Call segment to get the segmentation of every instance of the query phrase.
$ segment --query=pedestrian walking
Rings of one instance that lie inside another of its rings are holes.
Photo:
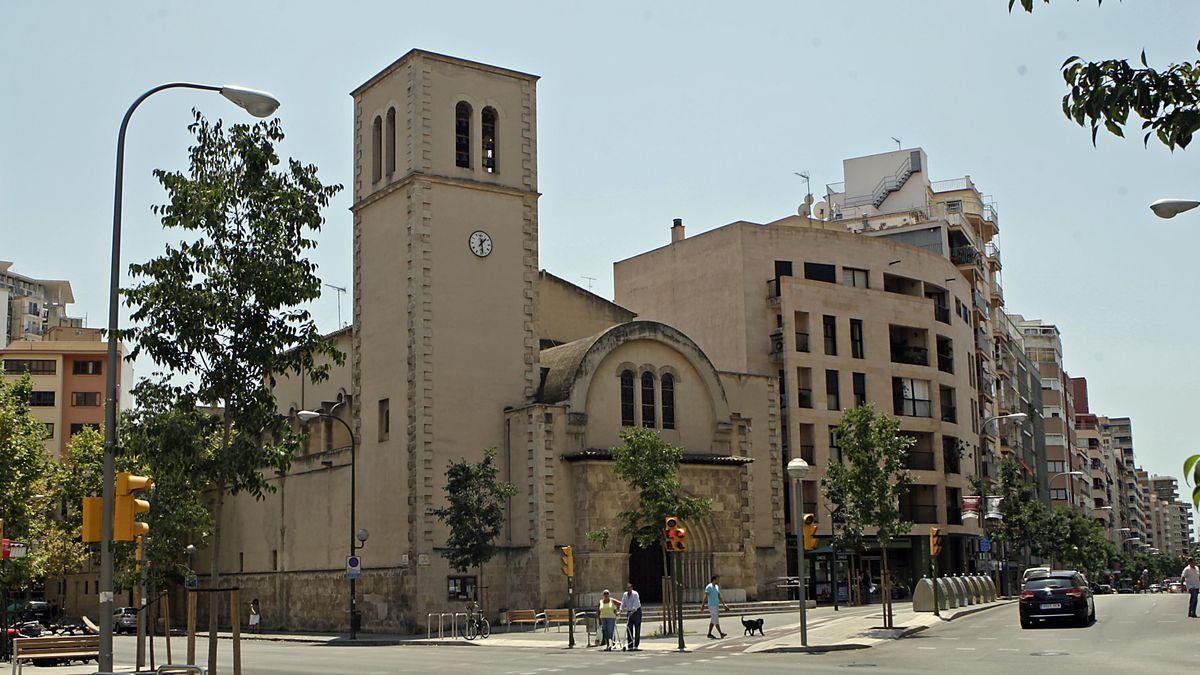
[[[249,625],[251,632],[253,632],[261,634],[261,612],[259,600],[258,598],[254,598],[250,603]]]
[[[873,585],[870,573],[868,569],[864,568],[860,580],[860,591],[862,599],[862,604],[866,605],[870,604],[870,596]]]
[[[1188,564],[1182,571],[1180,577],[1189,594],[1188,617],[1193,618],[1197,618],[1197,601],[1200,594],[1200,570],[1197,566],[1195,558],[1189,558]]]
[[[601,644],[605,646],[605,651],[611,651],[616,626],[617,614],[621,606],[621,602],[610,596],[610,591],[605,589],[602,594],[602,598],[600,602],[598,615],[600,619],[602,632],[602,640]]]
[[[621,609],[627,613],[626,636],[626,641],[631,651],[638,651],[640,646],[640,637],[642,617],[642,608],[639,593],[635,590],[631,581],[627,583],[626,588],[619,602]]]
[[[705,594],[706,602],[710,618],[710,623],[708,630],[707,637],[711,639],[719,639],[714,637],[712,633],[715,627],[721,639],[727,636],[721,629],[719,622],[719,607],[723,605],[728,612],[729,608],[721,596],[719,584],[719,575],[712,575],[710,582],[705,588]],[[704,607],[702,604],[702,611]]]

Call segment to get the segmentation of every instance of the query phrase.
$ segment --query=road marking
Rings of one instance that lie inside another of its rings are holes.
[[[1015,648],[998,648],[998,651],[1010,651],[1014,652],[1019,651],[1021,651]]]
[[[1158,623],[1177,623],[1177,620],[1159,620]]]
[[[938,649],[936,647],[932,647],[918,646],[917,649],[920,650],[934,650]]]
[[[969,647],[965,648],[959,647],[961,648],[956,648],[957,651],[975,651],[976,649],[977,648]]]
[[[977,639],[982,640],[997,640],[1000,638],[992,637],[980,637]]]

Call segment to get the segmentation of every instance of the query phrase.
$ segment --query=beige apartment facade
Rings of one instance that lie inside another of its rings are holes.
[[[310,408],[340,417],[353,428],[356,527],[368,529],[358,601],[365,631],[422,630],[427,612],[460,611],[477,592],[486,611],[565,607],[566,583],[559,570],[560,546],[574,546],[579,603],[634,577],[649,602],[661,592],[661,553],[641,549],[620,533],[617,514],[636,498],[615,479],[610,451],[624,426],[649,427],[685,450],[680,477],[685,493],[713,499],[713,515],[693,524],[686,593],[698,599],[704,573],[720,571],[728,599],[780,597],[775,581],[785,570],[778,393],[772,375],[719,369],[692,337],[666,323],[643,320],[630,311],[538,268],[536,76],[414,49],[355,90],[354,325],[335,335],[348,360],[320,385],[283,377],[274,389],[282,414]],[[289,471],[268,477],[278,489],[261,502],[233,497],[223,517],[222,582],[262,601],[267,627],[324,630],[345,628],[347,620],[344,566],[350,545],[350,437],[338,422],[310,422],[308,445]],[[448,530],[433,512],[445,503],[445,471],[453,459],[479,460],[493,447],[501,477],[519,490],[509,502],[497,558],[480,570],[451,570],[444,556]],[[585,532],[609,529],[608,546],[586,540]]]
[[[43,338],[51,328],[60,327],[83,328],[83,319],[68,316],[66,310],[67,305],[74,302],[73,292],[69,281],[40,279],[21,274],[12,269],[13,262],[0,260],[0,343],[4,344],[17,340],[35,341]]]
[[[781,464],[800,456],[815,467],[803,486],[804,511],[816,514],[819,534],[827,535],[831,528],[830,504],[820,495],[819,480],[837,450],[833,429],[847,408],[866,402],[901,419],[903,430],[917,438],[909,462],[917,483],[901,507],[915,525],[892,558],[902,580],[921,576],[928,561],[927,529],[934,524],[950,534],[951,544],[944,549],[943,569],[966,569],[978,528],[961,520],[960,506],[978,447],[977,399],[970,367],[975,332],[968,313],[960,309],[967,303],[961,273],[947,257],[906,244],[849,233],[841,224],[795,216],[764,224],[740,221],[687,238],[680,222],[673,227],[671,244],[614,264],[616,302],[644,318],[671,324],[693,337],[719,368],[775,377],[779,383]],[[831,551],[826,546],[810,558],[818,596],[829,591]],[[794,517],[784,515],[788,535],[795,537]],[[785,514],[791,514],[791,494],[784,494]],[[867,565],[878,565],[877,556],[867,555]]]

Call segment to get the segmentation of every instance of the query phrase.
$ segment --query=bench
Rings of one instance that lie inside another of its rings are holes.
[[[77,660],[82,661],[99,660],[99,635],[86,635],[84,636],[68,636],[25,638],[18,638],[13,641],[14,649],[12,663],[12,674],[16,675],[23,670],[23,662],[39,660]]]
[[[551,624],[557,624],[560,631],[562,625],[572,623],[571,615],[571,611],[567,609],[547,609],[544,613],[544,619],[545,620],[547,632]],[[574,618],[574,623],[578,624],[586,620],[578,615]]]
[[[545,615],[537,613],[535,610],[508,610],[508,626],[506,630],[511,630],[511,626],[515,624],[532,624],[535,629],[539,623],[545,620]]]

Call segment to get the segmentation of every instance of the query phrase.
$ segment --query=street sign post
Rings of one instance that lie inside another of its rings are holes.
[[[986,553],[991,551],[991,544],[990,540],[985,537],[979,540],[979,544],[978,548],[980,552]]]
[[[354,555],[346,557],[346,578],[350,580],[356,580],[361,578],[361,560],[360,556]]]

